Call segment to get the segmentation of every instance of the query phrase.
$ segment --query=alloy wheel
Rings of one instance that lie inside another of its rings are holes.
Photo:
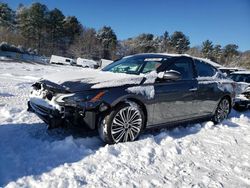
[[[228,100],[227,99],[223,99],[219,104],[217,109],[216,112],[216,113],[215,117],[217,122],[221,122],[226,118],[227,118],[228,115],[230,111],[230,105]]]
[[[113,120],[111,127],[111,135],[115,143],[122,142],[132,141],[136,139],[138,136],[141,130],[143,121],[142,120],[142,116],[138,108],[132,106],[128,106],[128,107],[123,108],[119,111],[117,113],[114,117]]]

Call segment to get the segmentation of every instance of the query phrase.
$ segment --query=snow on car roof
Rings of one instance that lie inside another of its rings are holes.
[[[237,67],[221,67],[218,69],[229,70],[235,70],[244,71],[245,69]]]
[[[186,54],[178,54],[164,53],[138,53],[140,54],[136,54],[123,57],[126,58],[135,56],[146,55],[144,56],[149,55],[151,55],[156,56],[161,55],[173,57],[187,56],[192,57],[190,55]]]
[[[196,57],[192,56],[188,54],[183,54],[167,53],[141,53],[139,54],[126,56],[123,58],[127,58],[138,55],[153,55],[157,56],[158,55],[162,55],[172,57],[179,57],[183,56],[190,57],[197,60],[203,61],[217,68],[224,68],[223,66],[215,62],[210,60],[211,59]]]
[[[246,71],[248,70],[244,71],[237,71],[230,74],[250,74],[250,71]]]

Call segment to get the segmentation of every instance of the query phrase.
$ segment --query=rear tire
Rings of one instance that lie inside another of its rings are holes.
[[[137,139],[143,130],[144,129],[145,121],[145,116],[140,106],[137,104],[133,102],[129,102],[127,103],[122,103],[116,106],[109,114],[102,118],[101,119],[99,124],[98,129],[99,134],[103,141],[107,143],[108,144],[112,144],[122,142],[133,141]]]
[[[227,118],[230,112],[230,102],[228,98],[225,98],[221,99],[221,100],[218,105],[213,118],[213,122],[216,123],[220,123],[225,119]]]

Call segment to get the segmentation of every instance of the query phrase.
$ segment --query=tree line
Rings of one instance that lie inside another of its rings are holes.
[[[95,59],[105,58],[106,59],[115,59],[124,56],[139,53],[148,53],[152,52],[169,53],[185,53],[200,57],[208,58],[219,63],[224,64],[244,65],[247,66],[250,64],[250,56],[249,52],[239,52],[237,44],[229,44],[223,47],[218,44],[214,44],[209,40],[204,41],[200,46],[190,47],[190,38],[180,31],[176,31],[171,34],[166,31],[160,37],[150,33],[143,33],[135,37],[124,40],[118,40],[117,36],[112,28],[108,26],[104,26],[98,30],[83,26],[75,16],[66,16],[57,8],[50,10],[46,5],[39,3],[34,3],[29,6],[25,6],[20,4],[16,10],[12,10],[6,3],[0,3],[0,41],[4,50],[8,45],[15,45],[18,50],[25,52],[30,52],[48,56],[53,54],[58,55],[62,55],[72,57],[81,57]]]

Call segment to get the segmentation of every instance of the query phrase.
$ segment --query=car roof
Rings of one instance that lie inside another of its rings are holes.
[[[246,69],[234,67],[221,67],[218,69],[225,70],[235,70],[244,71]]]
[[[138,54],[126,56],[123,58],[135,57],[151,58],[150,57],[152,58],[157,57],[180,57],[185,55],[181,54],[173,54],[157,53],[140,53]]]
[[[233,74],[241,74],[250,75],[250,71],[237,71],[232,73],[231,72],[231,76]]]
[[[141,53],[139,54],[138,54],[126,56],[123,58],[136,57],[152,58],[156,57],[155,58],[159,57],[157,58],[164,57],[189,57],[197,60],[202,61],[211,65],[217,68],[224,67],[219,64],[215,62],[210,60],[210,59],[196,57],[186,54],[179,54],[163,53]]]

